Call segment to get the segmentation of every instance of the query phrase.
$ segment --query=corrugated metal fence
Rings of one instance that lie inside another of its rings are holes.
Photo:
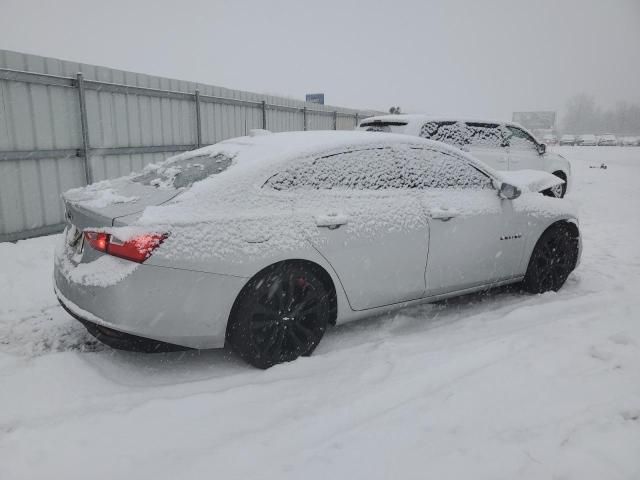
[[[176,153],[245,134],[251,129],[264,128],[274,131],[352,129],[362,117],[374,113],[307,103],[295,100],[152,76],[8,51],[0,50],[0,243],[61,230],[63,211],[60,194],[70,188],[105,179],[125,175]]]

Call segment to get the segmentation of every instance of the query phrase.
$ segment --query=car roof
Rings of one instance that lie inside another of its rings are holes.
[[[482,123],[499,124],[515,126],[520,128],[524,128],[523,126],[515,122],[483,118],[468,118],[449,116],[436,116],[424,114],[392,114],[388,115],[383,115],[368,117],[362,120],[361,123],[369,121],[392,122],[407,122],[408,124],[421,123],[430,121],[437,122],[454,122],[477,123]]]
[[[146,224],[173,222],[189,223],[207,218],[214,204],[219,212],[223,204],[236,208],[241,205],[253,208],[268,206],[270,201],[262,197],[257,203],[254,196],[267,179],[285,165],[307,157],[329,155],[353,148],[377,148],[399,144],[430,147],[464,159],[497,180],[502,180],[502,174],[466,153],[450,145],[409,135],[355,131],[323,131],[278,133],[234,138],[169,158],[166,163],[222,154],[233,157],[232,167],[193,184],[188,190],[165,204],[147,208],[140,221]]]

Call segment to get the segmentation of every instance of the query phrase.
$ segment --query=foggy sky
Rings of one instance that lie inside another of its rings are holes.
[[[327,103],[340,106],[386,110],[392,105],[400,105],[404,111],[510,119],[513,110],[562,110],[571,94],[590,93],[604,107],[620,100],[640,102],[640,0],[463,0],[419,1],[281,0],[276,1],[118,0],[0,0],[0,48],[246,90],[303,99],[305,93],[325,92]]]

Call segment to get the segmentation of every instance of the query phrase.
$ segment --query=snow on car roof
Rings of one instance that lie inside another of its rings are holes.
[[[484,123],[512,125],[521,127],[521,125],[513,122],[494,119],[478,118],[466,118],[451,116],[435,116],[424,114],[392,114],[386,115],[374,116],[363,119],[361,123],[372,121],[391,122],[406,122],[412,124],[412,123],[429,121],[448,122]]]
[[[449,116],[435,116],[424,114],[392,114],[388,115],[373,116],[363,119],[358,127],[366,122],[401,122],[405,123],[414,130],[426,122],[461,122],[470,123],[493,124],[511,126],[519,128],[529,133],[532,137],[537,138],[532,132],[522,125],[516,122],[499,120],[498,119],[468,118]],[[416,130],[412,135],[418,135]],[[404,131],[404,133],[412,133]]]
[[[204,156],[213,156],[221,154],[233,157],[234,168],[231,168],[222,175],[217,175],[217,181],[227,178],[235,183],[241,177],[246,179],[250,177],[257,180],[267,171],[273,170],[274,165],[298,158],[344,149],[368,146],[380,146],[396,144],[407,144],[431,146],[440,150],[464,157],[474,164],[478,164],[477,160],[453,146],[427,139],[399,134],[356,131],[327,131],[284,132],[265,135],[237,137],[169,158],[166,162],[181,161]],[[491,168],[481,163],[481,168],[494,174]]]
[[[208,217],[214,205],[217,212],[235,210],[242,206],[254,209],[256,196],[260,186],[284,164],[294,160],[317,155],[330,154],[353,148],[404,144],[431,147],[465,158],[471,163],[497,178],[501,178],[499,173],[455,147],[446,144],[408,135],[351,131],[315,131],[311,132],[285,132],[266,135],[238,137],[172,157],[165,162],[181,161],[204,156],[226,155],[233,158],[231,168],[196,183],[169,202],[159,206],[146,208],[141,217],[140,221],[145,224],[170,221],[191,222]],[[260,201],[264,207],[274,199],[261,194]]]
[[[408,138],[404,135],[392,134],[382,136],[376,133],[356,131],[300,131],[298,132],[286,132],[264,135],[239,137],[226,140],[219,143],[181,154],[170,158],[168,162],[208,155],[226,154],[234,156],[238,162],[258,161],[262,164],[270,161],[297,156],[301,156],[344,147],[355,147],[369,144],[416,143],[416,139]]]

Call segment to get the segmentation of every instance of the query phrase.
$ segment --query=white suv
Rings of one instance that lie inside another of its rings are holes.
[[[564,197],[570,182],[571,170],[569,162],[560,155],[547,151],[545,144],[538,142],[532,134],[518,124],[506,122],[466,120],[451,118],[436,118],[423,115],[386,115],[367,118],[361,121],[358,130],[398,133],[417,136],[450,144],[469,152],[474,156],[497,170],[517,170],[530,169],[547,171],[563,179],[565,183],[555,187],[547,193],[557,197]]]

